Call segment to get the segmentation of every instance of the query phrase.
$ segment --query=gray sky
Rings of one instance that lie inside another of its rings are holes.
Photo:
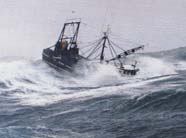
[[[87,40],[90,41],[95,39],[99,36],[105,25],[110,25],[113,33],[118,35],[122,38],[133,41],[138,43],[147,44],[146,51],[156,51],[170,49],[178,47],[186,46],[186,0],[0,0],[0,57],[11,56],[22,56],[40,58],[41,53],[43,48],[45,48],[55,43],[65,20],[73,17],[82,18],[82,21],[88,25],[82,24],[81,29],[80,40],[83,41]],[[121,45],[125,48],[129,48],[132,46],[126,45]],[[73,15],[72,11],[76,11]]]

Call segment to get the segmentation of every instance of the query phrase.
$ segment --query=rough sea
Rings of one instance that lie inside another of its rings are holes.
[[[135,76],[122,76],[116,71],[114,67],[105,65],[99,65],[92,67],[83,67],[75,74],[61,73],[51,68],[41,60],[32,60],[24,58],[0,58],[0,138],[186,138],[186,48],[179,48],[172,50],[153,53],[141,54],[134,56],[138,61],[138,65],[141,71]]]
[[[176,48],[186,44],[186,0],[76,0],[0,0],[0,138],[186,138],[186,47]],[[145,49],[144,54],[138,54],[129,58],[139,61],[137,65],[141,71],[135,76],[121,76],[113,66],[109,65],[89,65],[77,67],[76,72],[72,74],[56,71],[43,62],[40,57],[43,49],[53,45],[61,31],[64,22],[71,18],[81,18],[82,23],[80,29],[80,34],[78,38],[78,42],[91,42],[101,37],[99,37],[106,27],[110,27],[112,32],[115,36],[136,42],[128,44],[118,44],[119,40],[113,41],[124,49],[136,47],[136,43],[145,44]],[[150,51],[162,51],[160,52],[146,53]],[[173,49],[168,51],[161,50]]]

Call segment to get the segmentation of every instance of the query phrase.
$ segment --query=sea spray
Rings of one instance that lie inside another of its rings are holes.
[[[12,91],[11,97],[12,96],[19,99],[22,104],[31,105],[42,105],[51,104],[61,100],[70,99],[77,99],[85,97],[98,97],[102,95],[120,94],[134,94],[127,90],[136,87],[140,87],[149,83],[163,79],[167,78],[161,78],[161,75],[169,75],[175,73],[174,66],[159,59],[154,58],[150,57],[140,57],[139,59],[140,73],[136,76],[121,76],[114,66],[110,65],[102,64],[97,63],[85,64],[77,68],[76,72],[71,74],[57,71],[53,69],[41,61],[31,61],[27,59],[14,60],[6,62],[1,62],[1,78],[3,81],[7,80],[8,89]],[[122,91],[125,89],[124,93]],[[112,89],[112,92],[109,91]],[[152,78],[157,77],[159,78]]]

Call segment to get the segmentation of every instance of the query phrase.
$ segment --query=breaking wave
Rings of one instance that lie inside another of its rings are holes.
[[[87,66],[81,66],[81,68],[77,68],[76,74],[59,73],[55,70],[51,68],[40,60],[36,61],[25,59],[10,60],[6,61],[6,60],[1,61],[0,67],[1,81],[1,89],[4,89],[6,91],[12,91],[12,95],[19,98],[26,104],[41,105],[50,104],[57,101],[70,98],[92,96],[94,92],[92,91],[97,91],[99,89],[107,89],[106,86],[110,89],[118,89],[117,86],[125,88],[144,85],[149,82],[156,81],[169,77],[176,74],[176,67],[171,63],[165,61],[165,60],[144,55],[139,57],[138,58],[139,65],[140,71],[138,75],[134,77],[121,76],[117,71],[112,65],[107,65],[95,64]],[[99,91],[95,95],[99,95]],[[104,94],[109,94],[109,91]],[[87,93],[87,89],[89,92]]]
[[[13,135],[29,137],[30,133],[37,137],[46,137],[48,138],[57,137],[125,137],[129,136],[136,137],[156,137],[160,133],[162,137],[166,131],[172,134],[169,138],[183,133],[185,129],[184,121],[186,117],[185,110],[186,105],[185,101],[186,93],[185,81],[186,73],[186,63],[183,58],[178,58],[179,53],[172,54],[170,59],[164,51],[164,58],[160,58],[159,53],[142,54],[131,58],[137,59],[140,72],[135,76],[121,76],[112,65],[96,64],[77,67],[77,71],[73,74],[63,73],[57,71],[51,68],[40,60],[35,61],[27,59],[4,58],[0,60],[0,95],[1,99],[0,128],[0,133],[2,136]],[[149,120],[153,123],[155,129],[149,129],[152,127]],[[181,52],[178,48],[177,52]]]

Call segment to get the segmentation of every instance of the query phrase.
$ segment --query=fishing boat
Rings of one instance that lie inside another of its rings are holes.
[[[79,49],[77,43],[78,36],[80,25],[80,21],[76,21],[78,22],[69,22],[65,23],[63,27],[60,35],[55,45],[50,47],[43,50],[42,57],[43,61],[44,61],[49,65],[53,67],[58,70],[73,72],[74,68],[73,66],[80,60],[85,59],[83,56],[79,55]],[[70,28],[70,32],[69,34],[69,30]]]
[[[80,25],[80,21],[77,22],[68,22],[64,24],[63,28],[59,37],[55,45],[48,48],[44,49],[42,55],[42,59],[49,65],[59,70],[64,71],[73,72],[75,68],[74,67],[78,62],[82,60],[86,62],[98,60],[100,64],[113,64],[119,72],[123,75],[136,75],[139,70],[140,69],[136,67],[137,62],[135,60],[135,63],[130,65],[125,65],[125,61],[127,57],[128,56],[132,54],[133,54],[139,50],[144,48],[144,46],[143,45],[127,50],[125,50],[110,40],[108,31],[103,33],[103,36],[98,40],[90,45],[90,49],[86,50],[86,53],[85,51],[81,54],[79,54],[80,52],[77,41],[78,41],[78,36]],[[71,29],[71,34],[67,33],[69,29]],[[120,53],[118,53],[119,51],[115,48],[120,49]],[[105,52],[109,50],[109,52]],[[84,47],[87,48],[89,47]]]

